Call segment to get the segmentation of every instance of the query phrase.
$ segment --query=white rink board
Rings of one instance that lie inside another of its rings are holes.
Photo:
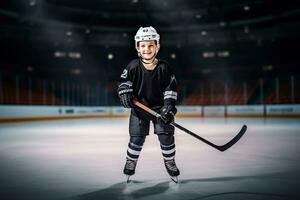
[[[225,107],[223,106],[205,106],[204,109],[204,116],[213,117],[224,117],[225,115]]]
[[[32,117],[36,117],[55,116],[60,116],[59,109],[57,106],[52,107],[50,106],[24,106],[14,105],[11,105],[7,106],[0,106],[0,118],[15,118]]]
[[[78,107],[61,107],[59,108],[61,115],[61,116],[78,115],[109,115],[111,113],[110,108],[111,107],[88,107],[86,106],[82,107],[76,106]]]
[[[111,114],[114,115],[118,116],[119,115],[128,115],[130,114],[130,110],[132,109],[125,108],[120,106],[115,106],[111,107]]]
[[[300,105],[267,105],[266,108],[266,115],[274,115],[272,116],[279,115],[277,116],[284,115],[289,115],[291,116],[296,115],[300,115]]]
[[[198,115],[202,115],[202,106],[177,106],[177,114],[188,115],[193,114]]]
[[[38,106],[2,105],[0,108],[0,119],[34,118],[43,117],[57,117],[100,116],[113,116],[117,117],[126,115],[125,116],[130,114],[130,109],[124,108],[120,106],[105,107],[69,106]],[[296,116],[300,116],[300,105],[249,105],[247,106],[181,106],[177,106],[178,111],[177,114],[188,117],[191,116],[199,117],[200,116],[209,117],[242,116],[249,117],[253,116],[258,117],[269,117],[273,116],[278,117],[283,116],[290,116],[294,117]]]
[[[80,116],[89,115],[109,115],[111,112],[109,107],[73,107],[67,106],[69,107],[63,106],[20,106],[16,105],[14,106],[0,106],[0,118],[24,118],[29,117],[27,118],[34,117],[48,117],[69,116],[75,116],[82,115]]]
[[[262,105],[252,105],[244,106],[240,105],[242,106],[227,106],[227,116],[237,116],[235,115],[241,116],[245,115],[246,116],[263,116],[264,114],[264,106]]]

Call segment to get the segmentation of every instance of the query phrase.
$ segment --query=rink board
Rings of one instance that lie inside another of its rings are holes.
[[[124,108],[119,106],[105,107],[93,106],[95,107],[79,106],[32,106],[10,105],[2,105],[0,108],[0,122],[10,122],[25,121],[46,120],[68,119],[85,118],[111,118],[128,117],[130,113],[130,109]],[[300,117],[300,105],[231,105],[229,106],[177,106],[178,112],[176,117],[180,118],[199,117],[275,117]]]

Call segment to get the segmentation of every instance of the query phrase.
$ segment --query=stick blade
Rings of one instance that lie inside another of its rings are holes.
[[[245,133],[247,129],[247,127],[248,126],[244,125],[243,126],[239,132],[234,138],[224,145],[221,146],[217,149],[220,150],[222,152],[226,151],[228,149],[232,146],[237,142],[240,140],[240,139]]]

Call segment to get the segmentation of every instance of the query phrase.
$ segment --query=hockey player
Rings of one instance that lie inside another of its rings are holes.
[[[123,173],[128,176],[127,182],[131,175],[135,174],[135,168],[146,137],[149,133],[150,122],[152,121],[154,126],[154,132],[158,137],[162,152],[165,167],[172,180],[177,183],[177,176],[181,173],[175,164],[175,158],[174,127],[169,123],[173,122],[177,110],[175,106],[177,98],[177,85],[175,77],[168,63],[162,60],[156,58],[158,52],[160,48],[160,37],[156,30],[151,27],[140,27],[135,36],[135,45],[139,58],[131,61],[124,70],[120,77],[118,84],[118,95],[123,106],[127,108],[132,108],[129,123],[129,133],[130,137],[128,145],[126,161]],[[161,114],[159,119],[154,118],[137,107],[133,105],[133,98]]]

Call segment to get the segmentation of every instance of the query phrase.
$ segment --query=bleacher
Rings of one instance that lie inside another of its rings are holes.
[[[257,86],[258,85],[251,85],[246,88],[248,92],[244,93],[244,87],[245,87],[243,83],[237,83],[229,82],[221,80],[213,80],[211,81],[199,81],[194,91],[183,101],[182,105],[240,105],[247,104],[249,98],[253,93]]]
[[[5,84],[2,88],[2,94],[0,99],[0,103],[3,104],[7,104],[28,105],[63,105],[64,103],[61,99],[57,98],[52,92],[45,90],[44,90],[40,87],[34,87],[30,89],[24,85],[20,85],[20,86],[17,90],[15,86],[16,85],[9,84]]]
[[[238,81],[214,79],[215,80],[205,80],[181,82],[179,86],[179,105],[235,105],[258,104],[264,103],[265,104],[295,104],[300,102],[300,96],[298,82],[295,81],[294,92],[292,92],[291,83],[288,81],[280,81],[279,84],[274,81],[277,79],[248,81]],[[100,86],[90,85],[79,85],[78,83],[70,84],[72,83],[63,84],[64,82],[59,81],[56,83],[38,80],[30,82],[25,78],[17,80],[13,78],[5,81],[0,84],[0,104],[17,105],[105,105],[119,105],[119,101],[116,92],[116,82]],[[261,87],[263,90],[263,95],[261,98]]]
[[[265,100],[264,98],[264,103],[267,104],[291,104],[296,103],[300,101],[300,94],[298,89],[297,91],[298,86],[297,84],[295,89],[294,87],[294,92],[292,91],[292,87],[289,81],[281,81],[279,85],[278,83],[278,91],[274,85],[273,83],[272,85],[273,87],[271,88],[267,94]]]

